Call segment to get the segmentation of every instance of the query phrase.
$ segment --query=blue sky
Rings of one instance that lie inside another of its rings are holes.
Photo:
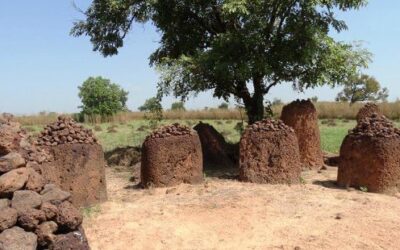
[[[73,21],[84,17],[74,9],[71,0],[41,0],[37,1],[19,0],[8,1],[0,0],[0,112],[10,112],[20,114],[29,114],[44,111],[67,112],[76,112],[80,103],[78,96],[78,86],[89,76],[103,76],[122,86],[130,92],[128,106],[133,111],[156,93],[157,73],[148,65],[148,58],[158,45],[158,35],[151,25],[135,25],[119,55],[109,58],[103,58],[100,54],[93,52],[88,37],[73,38],[68,35]],[[400,0],[370,0],[369,5],[359,11],[337,14],[347,22],[350,29],[340,34],[332,34],[337,40],[348,41],[363,40],[365,45],[374,55],[374,61],[366,72],[375,76],[383,86],[389,88],[391,101],[400,96],[400,75],[398,71],[400,64],[400,17],[397,13],[400,9]],[[304,94],[293,91],[290,86],[281,86],[274,89],[267,97],[272,99],[277,97],[285,101],[318,95],[320,100],[333,100],[339,89],[321,88],[309,90]],[[202,108],[206,106],[215,106],[223,101],[211,97],[211,93],[206,93],[190,100],[186,105],[190,108]],[[85,9],[90,4],[91,0],[74,0],[78,7]],[[174,98],[167,98],[163,103],[166,108]]]

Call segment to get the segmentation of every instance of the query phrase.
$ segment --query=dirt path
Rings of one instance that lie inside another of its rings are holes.
[[[289,186],[280,185],[274,186],[242,183],[232,180],[209,177],[204,184],[196,186],[182,185],[176,188],[164,189],[140,190],[135,187],[136,182],[130,182],[131,173],[123,169],[107,169],[109,201],[89,211],[89,216],[85,217],[84,226],[93,250],[161,249],[398,249],[400,245],[400,196],[391,196],[365,193],[354,190],[337,189],[333,183],[336,177],[336,168],[331,168],[322,173],[312,172],[304,173],[305,185]]]

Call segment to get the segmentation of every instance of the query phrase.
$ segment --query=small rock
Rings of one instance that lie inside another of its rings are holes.
[[[55,203],[60,203],[67,200],[71,197],[71,194],[68,192],[61,190],[60,188],[53,184],[47,184],[41,192],[43,202],[49,202],[54,204]]]
[[[54,242],[56,236],[53,234],[58,230],[58,226],[55,222],[51,221],[48,221],[43,223],[38,226],[35,232],[38,237],[38,242],[40,246],[44,247],[50,245]]]
[[[54,243],[52,249],[55,250],[89,250],[90,248],[84,235],[79,231],[74,232],[62,235],[57,235]]]
[[[33,191],[27,190],[23,190],[19,191],[16,191],[13,196],[13,198],[11,202],[11,206],[20,212],[30,209],[35,208],[39,208],[42,203],[42,199],[40,195],[37,193]]]
[[[79,211],[70,203],[70,202],[66,201],[57,206],[58,210],[58,213],[56,217],[56,221],[59,226],[65,228],[69,230],[74,230],[78,228],[82,223],[83,218]]]
[[[4,195],[8,195],[18,190],[22,189],[28,180],[28,175],[29,177],[27,170],[24,168],[19,168],[21,169],[16,169],[9,172],[1,176],[0,177],[0,196]]]
[[[32,168],[27,168],[29,173],[28,181],[27,182],[25,187],[27,190],[31,190],[36,192],[40,192],[42,190],[46,183],[46,180],[38,173]]]
[[[58,213],[58,208],[54,205],[48,202],[44,203],[43,203],[40,209],[41,210],[44,212],[47,219],[48,220],[52,220]]]
[[[19,227],[15,227],[6,230],[0,234],[0,249],[3,250],[36,250],[37,248],[37,237],[34,233],[26,232],[21,228]]]
[[[12,208],[2,208],[4,209],[0,209],[0,232],[1,232],[14,226],[17,223],[18,211]]]
[[[339,213],[337,215],[336,213],[335,219],[337,220],[341,220],[343,217],[343,215]]]
[[[45,221],[46,219],[45,213],[43,211],[36,209],[30,209],[19,213],[18,222],[19,225],[26,230],[31,231],[35,230],[39,224]]]
[[[6,208],[10,207],[11,203],[12,202],[8,199],[0,199],[0,209]]]
[[[2,157],[0,157],[0,173],[5,173],[18,168],[25,166],[25,160],[20,154],[16,153],[10,153]]]

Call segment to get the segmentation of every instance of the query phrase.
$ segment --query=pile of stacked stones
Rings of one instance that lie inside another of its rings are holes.
[[[357,114],[356,118],[357,122],[361,122],[362,120],[375,114],[375,115],[379,116],[383,116],[383,115],[378,105],[374,103],[367,103],[361,108]]]
[[[64,116],[59,116],[57,122],[47,125],[40,135],[37,141],[37,145],[42,146],[55,146],[63,144],[71,144],[80,143],[89,144],[93,144],[97,143],[97,140],[90,129],[85,129],[82,125],[78,124],[71,118]]]
[[[286,125],[282,121],[267,119],[262,121],[254,123],[246,128],[240,141],[240,159],[239,176],[240,180],[249,182],[277,184],[286,183],[298,183],[300,180],[301,167],[300,162],[300,157],[298,141],[294,130]]]
[[[364,136],[362,135],[369,136],[386,137],[399,136],[400,134],[400,129],[396,128],[393,123],[384,116],[382,116],[377,113],[373,113],[370,117],[367,117],[360,121],[354,129],[349,131],[349,134],[356,136]]]
[[[188,127],[183,125],[180,125],[179,123],[175,123],[169,126],[164,126],[157,129],[152,133],[148,136],[147,135],[146,140],[157,138],[164,138],[173,136],[190,135],[194,135],[196,132]]]
[[[375,113],[367,117],[360,121],[354,129],[349,131],[349,133],[344,140],[340,152],[340,161],[338,173],[338,184],[343,187],[354,187],[358,188],[363,187],[372,192],[386,192],[397,191],[400,187],[400,167],[398,163],[400,162],[400,130],[394,127],[393,123],[380,114]]]
[[[202,182],[203,178],[203,167],[201,143],[197,132],[188,127],[177,124],[162,127],[155,131],[145,139],[142,147],[141,170],[141,184],[145,187],[164,187],[176,185],[183,183],[187,183],[194,184]]]
[[[29,250],[42,249],[89,249],[81,224],[83,219],[80,213],[69,201],[71,195],[54,185],[48,183],[35,168],[45,156],[37,157],[40,153],[35,146],[29,144],[28,136],[20,129],[20,125],[3,118],[0,122],[0,237],[0,250],[6,250],[25,249]]]
[[[294,132],[294,129],[290,127],[285,124],[280,120],[264,119],[266,120],[259,121],[253,124],[248,126],[246,129],[247,132],[252,132],[271,131],[275,131],[292,132],[290,133]]]

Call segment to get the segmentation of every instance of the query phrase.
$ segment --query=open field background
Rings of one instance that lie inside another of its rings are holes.
[[[148,134],[151,133],[152,129],[149,125],[149,121],[141,119],[127,122],[116,122],[97,124],[83,124],[87,127],[93,129],[97,137],[100,141],[103,147],[106,152],[114,149],[118,147],[135,146],[140,146]],[[348,132],[348,130],[353,128],[356,124],[355,120],[337,119],[333,120],[321,119],[320,122],[321,142],[323,150],[334,153],[338,153],[343,139]],[[231,143],[237,143],[240,139],[240,133],[234,128],[240,120],[165,120],[160,123],[160,125],[178,122],[188,126],[194,126],[201,121],[213,125],[219,132],[223,134],[227,141]],[[25,125],[24,127],[32,134],[37,134],[43,129],[43,125]],[[397,121],[395,125],[399,126],[400,125]],[[51,122],[55,122],[54,118]]]
[[[100,119],[95,119],[96,123],[85,122],[84,125],[94,130],[96,135],[100,139],[105,151],[110,151],[118,147],[135,146],[140,146],[145,138],[152,130],[149,124],[149,121],[145,119],[145,113],[139,112],[126,112],[114,116],[107,122],[100,122]],[[321,142],[323,150],[334,153],[338,152],[343,139],[349,130],[355,126],[355,118],[358,111],[364,104],[358,103],[350,106],[348,103],[326,102],[319,102],[315,104],[318,111],[320,119]],[[241,119],[246,119],[244,110],[238,109],[206,109],[208,110],[188,111],[165,111],[163,114],[163,120],[158,126],[177,122],[189,126],[194,126],[201,121],[213,125],[219,132],[223,134],[227,141],[231,143],[237,143],[240,138],[240,132],[234,127],[243,120]],[[19,116],[15,119],[20,122],[25,128],[33,134],[40,132],[45,125],[54,122],[57,118],[58,114],[54,113],[43,113],[38,115],[26,116]],[[386,116],[395,121],[400,121],[400,102],[392,103],[381,103],[380,108]],[[273,110],[276,118],[279,118],[283,105],[274,105]],[[399,126],[399,122],[395,123]]]

